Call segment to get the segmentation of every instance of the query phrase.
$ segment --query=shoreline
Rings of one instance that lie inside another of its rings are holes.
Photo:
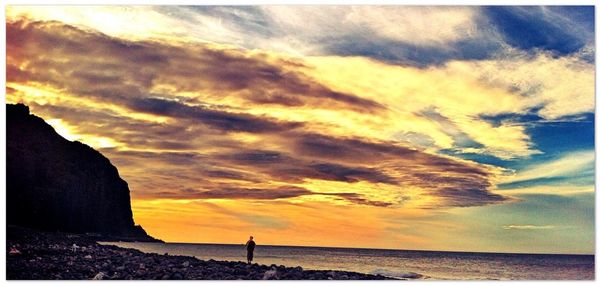
[[[263,265],[232,261],[202,260],[191,256],[145,253],[135,249],[99,244],[97,239],[83,234],[73,234],[54,232],[46,232],[19,227],[9,226],[7,230],[7,280],[149,280],[309,280],[394,280],[398,278],[338,270],[305,270],[300,267],[289,267],[281,265]]]
[[[381,251],[394,251],[420,253],[441,253],[456,254],[479,255],[517,256],[585,256],[592,257],[596,254],[576,253],[540,253],[498,252],[488,251],[490,252],[476,251],[440,250],[435,250],[405,249],[378,248],[356,247],[345,247],[323,246],[291,245],[275,245],[261,244],[260,247],[274,247],[297,248],[308,248],[332,250],[358,250]],[[241,244],[227,243],[193,242],[166,242],[162,240],[152,241],[137,241],[109,239],[100,239],[96,241],[105,244],[109,244],[117,242],[140,242],[159,243],[183,245],[206,245],[229,246],[237,246]]]

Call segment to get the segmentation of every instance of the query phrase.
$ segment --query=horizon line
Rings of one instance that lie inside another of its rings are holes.
[[[362,247],[328,246],[293,245],[259,244],[257,246],[291,247],[308,248],[320,248],[343,249],[377,250],[398,251],[430,252],[460,253],[485,254],[493,254],[526,255],[568,255],[591,256],[595,256],[595,252],[591,253],[537,253],[515,252],[503,252],[481,251],[470,251],[448,250],[435,250],[403,249],[380,248],[372,247],[374,248]],[[217,245],[245,245],[242,243],[238,244],[230,243],[220,243],[198,242],[169,242],[165,241],[161,243],[177,244],[194,244]],[[159,243],[161,242],[142,242],[145,243]],[[126,242],[124,241],[118,241],[121,242]]]

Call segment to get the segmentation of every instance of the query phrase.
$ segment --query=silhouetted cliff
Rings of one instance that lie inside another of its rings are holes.
[[[106,237],[128,240],[154,240],[139,226],[134,225],[131,208],[128,185],[119,175],[118,171],[103,154],[84,144],[66,140],[41,118],[30,114],[27,106],[20,104],[14,105],[7,103],[7,224],[20,225],[44,230],[80,233],[94,233]]]

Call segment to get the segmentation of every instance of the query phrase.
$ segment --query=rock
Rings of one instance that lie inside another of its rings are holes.
[[[100,272],[96,274],[92,279],[93,280],[103,280],[107,277],[106,273],[102,272]]]
[[[7,246],[18,249],[25,254],[19,256],[7,255],[7,278],[12,280],[63,279],[75,280],[80,279],[133,279],[139,280],[158,279],[199,279],[226,280],[251,279],[255,280],[268,279],[284,280],[329,279],[342,279],[365,280],[386,279],[386,277],[343,271],[328,270],[324,271],[312,270],[305,270],[300,267],[287,267],[279,265],[274,265],[270,269],[267,265],[247,264],[242,262],[220,261],[211,260],[207,261],[199,260],[193,257],[177,256],[164,256],[156,254],[148,254],[135,250],[95,244],[82,238],[70,240],[66,240],[64,234],[54,232],[50,233],[39,232],[23,237],[15,236],[10,225],[7,229]],[[74,241],[79,245],[86,245],[88,252],[79,251],[71,254],[69,250]],[[58,241],[63,251],[50,251],[49,247]],[[415,279],[419,275],[413,272]]]
[[[418,273],[410,272],[409,273],[405,273],[401,275],[402,278],[413,279],[418,279],[423,277],[424,276]]]
[[[137,238],[150,241],[154,239],[147,235],[141,227],[134,225],[130,201],[130,193],[127,183],[120,177],[117,169],[106,157],[89,146],[77,141],[69,141],[61,136],[41,118],[30,113],[28,106],[21,104],[6,104],[6,206],[7,224],[24,226],[44,230],[77,233],[97,233],[116,236]],[[76,235],[68,235],[68,239],[76,239],[81,237]]]
[[[182,280],[183,278],[183,274],[179,273],[180,272],[175,272],[175,273],[171,275],[171,279],[178,280]]]
[[[20,255],[22,254],[21,251],[20,252],[17,248],[13,247],[11,249],[10,247],[9,255]]]
[[[278,274],[276,268],[274,268],[265,272],[262,278],[262,280],[269,280],[276,279]]]

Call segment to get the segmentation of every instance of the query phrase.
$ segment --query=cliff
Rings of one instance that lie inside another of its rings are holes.
[[[148,236],[141,226],[134,225],[130,201],[130,192],[127,184],[119,175],[117,168],[99,152],[82,143],[69,141],[60,136],[55,130],[42,119],[29,113],[29,108],[21,104],[7,104],[7,224],[24,226],[43,230],[79,233],[92,233],[96,236],[111,239],[146,241],[155,241],[152,237]]]

